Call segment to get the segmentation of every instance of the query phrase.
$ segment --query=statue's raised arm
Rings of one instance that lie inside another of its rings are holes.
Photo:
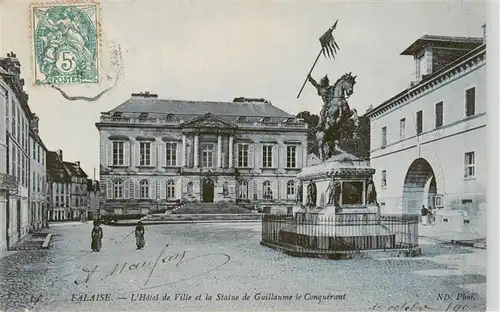
[[[309,82],[319,91],[320,87],[320,85],[312,78],[311,74],[310,75],[309,73],[307,77]]]

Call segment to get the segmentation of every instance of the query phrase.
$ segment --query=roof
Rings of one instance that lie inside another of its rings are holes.
[[[47,160],[46,164],[48,173],[52,181],[56,182],[65,183],[70,182],[70,175],[67,169],[64,164],[59,157],[57,153],[52,151],[47,151]]]
[[[400,55],[413,55],[418,52],[424,47],[429,45],[437,47],[444,47],[470,50],[476,48],[484,43],[484,38],[480,37],[462,37],[444,36],[428,35],[424,35],[411,44],[408,48],[403,51]]]
[[[482,45],[476,48],[462,56],[451,62],[445,66],[429,75],[425,76],[419,83],[414,86],[405,89],[389,99],[385,101],[381,104],[366,112],[364,116],[368,117],[393,102],[400,97],[407,94],[412,90],[416,90],[424,84],[445,72],[451,69],[472,56],[480,52],[485,52],[486,48],[486,44],[482,44]]]
[[[148,113],[149,117],[153,117],[160,118],[170,114],[175,115],[185,121],[204,115],[208,112],[220,117],[227,121],[234,121],[243,116],[249,119],[254,119],[252,117],[259,119],[264,117],[279,118],[288,118],[293,116],[278,108],[268,102],[221,102],[199,101],[169,100],[171,99],[159,99],[155,97],[133,96],[130,99],[110,111],[111,114],[118,112],[122,113],[124,117],[139,117],[141,113]]]
[[[80,166],[75,163],[71,162],[64,161],[64,164],[68,170],[69,170],[71,175],[79,177],[83,177],[85,178],[88,176],[83,170]]]

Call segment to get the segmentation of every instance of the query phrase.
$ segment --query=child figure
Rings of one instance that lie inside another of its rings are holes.
[[[92,240],[91,247],[93,251],[98,252],[100,251],[102,245],[102,241],[103,233],[102,229],[97,221],[94,221],[93,225],[94,225],[91,236]]]

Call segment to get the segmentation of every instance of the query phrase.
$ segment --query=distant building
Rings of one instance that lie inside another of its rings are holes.
[[[424,36],[416,41],[401,54],[413,56],[415,63],[415,78],[410,87],[369,111],[366,116],[370,118],[371,128],[371,166],[377,170],[374,177],[379,201],[384,212],[395,212],[418,213],[423,205],[438,208],[438,223],[475,224],[476,229],[485,228],[485,197],[488,169],[486,163],[487,148],[486,143],[486,46],[483,38],[472,38],[433,36]]]
[[[63,153],[61,149],[57,151],[48,151],[47,156],[48,191],[49,219],[53,221],[67,220],[71,218],[70,200],[71,190],[71,178],[70,173],[65,166],[63,160]]]
[[[33,115],[30,127],[30,139],[29,144],[31,148],[30,157],[30,204],[31,208],[30,218],[30,222],[32,229],[36,230],[47,224],[48,219],[47,200],[47,179],[46,175],[47,171],[46,164],[46,154],[48,151],[39,135],[38,126],[39,118],[35,115]]]
[[[88,197],[87,219],[96,219],[98,218],[100,214],[99,199],[99,194],[100,190],[99,185],[99,181],[94,180],[90,179],[87,179],[87,199]]]
[[[146,93],[133,94],[130,99],[112,110],[101,115],[101,120],[96,125],[100,133],[100,167],[101,191],[104,199],[101,211],[119,214],[142,213],[175,205],[181,202],[242,202],[259,205],[264,209],[279,205],[294,203],[298,181],[295,176],[306,165],[308,128],[305,122],[283,111],[262,99],[235,98],[233,102],[213,102],[162,100],[157,95]]]
[[[29,127],[32,114],[28,105],[28,96],[23,89],[24,80],[20,78],[21,66],[15,54],[9,52],[6,57],[0,59],[0,98],[2,114],[0,116],[4,119],[0,121],[2,131],[0,137],[5,139],[0,146],[0,152],[3,157],[0,161],[2,168],[0,172],[3,172],[0,193],[0,206],[5,205],[6,207],[0,209],[1,221],[1,248],[6,249],[26,235],[30,231],[29,200],[30,191],[29,186],[29,166],[30,162]]]
[[[63,160],[63,153],[61,149],[55,152],[49,151],[47,157],[47,169],[49,176],[50,218],[51,221],[69,220],[80,220],[82,214],[86,215],[88,206],[87,181],[87,175],[80,166],[80,161],[68,162]]]
[[[64,166],[68,169],[70,176],[71,183],[70,188],[70,219],[75,220],[80,220],[82,215],[87,215],[88,202],[87,185],[87,175],[80,166],[80,161],[70,162],[64,161]]]

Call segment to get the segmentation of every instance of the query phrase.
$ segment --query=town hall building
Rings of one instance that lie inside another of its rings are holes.
[[[145,213],[175,206],[181,203],[198,202],[213,203],[226,202],[251,204],[264,202],[285,204],[295,202],[298,184],[297,175],[306,164],[308,124],[285,112],[263,99],[236,98],[231,102],[212,102],[167,100],[159,99],[157,95],[146,92],[133,94],[129,100],[108,112],[104,112],[96,125],[100,133],[100,173],[102,196],[101,211],[116,214],[128,214]]]

